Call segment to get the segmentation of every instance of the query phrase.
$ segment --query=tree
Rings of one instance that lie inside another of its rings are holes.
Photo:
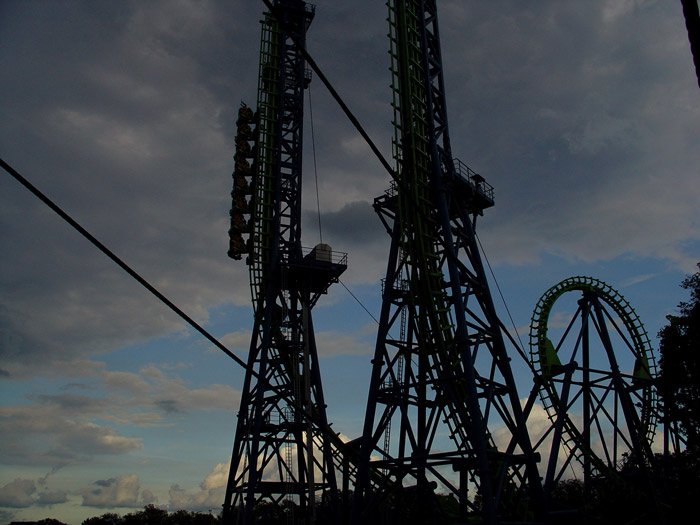
[[[665,415],[669,422],[678,422],[680,434],[687,440],[687,448],[694,453],[700,452],[700,271],[685,278],[680,286],[690,291],[690,301],[679,303],[680,316],[668,315],[669,324],[659,331],[661,360],[660,359],[661,373],[659,391],[664,404]]]
[[[149,504],[142,511],[126,514],[123,518],[123,525],[166,525],[168,517],[168,511],[156,507],[155,505]]]
[[[82,525],[121,525],[122,521],[121,517],[115,513],[106,513],[101,516],[88,518],[82,522]]]
[[[220,521],[217,517],[207,513],[194,512],[185,510],[178,510],[169,514],[167,510],[161,509],[149,503],[143,510],[127,514],[123,518],[114,513],[106,513],[101,516],[88,518],[82,522],[82,525],[215,525]],[[41,521],[41,525],[65,525],[58,522],[47,522]],[[280,521],[280,523],[286,523],[286,521]]]
[[[216,517],[212,515],[184,510],[179,510],[172,513],[168,516],[167,524],[171,525],[215,525],[218,521]]]

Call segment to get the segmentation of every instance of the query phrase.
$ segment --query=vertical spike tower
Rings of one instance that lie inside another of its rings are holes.
[[[346,268],[346,255],[332,252],[327,245],[318,245],[312,251],[301,249],[301,193],[303,98],[305,88],[310,80],[300,48],[305,45],[306,32],[314,16],[314,7],[300,0],[274,0],[272,12],[265,13],[262,28],[257,107],[256,112],[242,103],[239,113],[233,183],[229,256],[235,259],[245,258],[249,268],[254,314],[254,323],[236,430],[223,512],[223,523],[249,523],[286,516],[287,523],[311,523],[315,521],[316,501],[322,497],[337,498],[336,479],[310,308]]]
[[[361,446],[360,472],[355,493],[354,523],[394,522],[429,523],[439,518],[436,492],[448,493],[459,499],[461,520],[489,523],[539,520],[544,514],[542,488],[504,341],[504,334],[493,303],[474,230],[477,216],[493,204],[493,190],[483,179],[451,155],[436,0],[388,0],[390,49],[395,133],[393,148],[397,177],[390,189],[373,204],[392,240],[383,292],[383,301]],[[373,488],[369,485],[372,468],[387,473],[392,482]]]

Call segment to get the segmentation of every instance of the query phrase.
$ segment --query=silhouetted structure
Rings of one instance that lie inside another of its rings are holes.
[[[410,520],[418,524],[436,520],[436,489],[452,494],[460,500],[462,521],[477,519],[489,524],[502,520],[543,518],[543,495],[536,463],[507,354],[501,325],[495,310],[474,232],[477,217],[494,203],[492,188],[478,175],[451,156],[436,0],[389,0],[389,28],[395,135],[393,146],[398,178],[387,193],[375,200],[375,207],[391,239],[381,314],[362,441],[359,479],[355,494],[354,523],[380,523],[382,507],[399,508],[395,501],[412,501]],[[386,471],[392,482],[373,489],[368,481],[371,467]],[[488,429],[503,426],[504,440],[497,443]],[[393,519],[401,523],[400,509]]]
[[[223,515],[223,523],[252,523],[285,508],[288,518],[295,523],[314,523],[315,500],[325,492],[333,499],[337,496],[331,432],[324,431],[328,427],[311,314],[311,309],[318,299],[346,268],[346,255],[332,252],[329,246],[321,244],[310,250],[303,250],[301,242],[301,213],[303,94],[309,81],[300,47],[304,45],[306,32],[314,16],[314,7],[299,0],[275,0],[273,13],[266,13],[262,25],[257,111],[242,105],[238,120],[229,255],[236,260],[245,255],[249,267],[255,318],[234,444]]]

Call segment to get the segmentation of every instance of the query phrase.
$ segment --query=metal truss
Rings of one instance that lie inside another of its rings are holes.
[[[324,498],[333,500],[328,507],[337,511],[338,493],[335,464],[343,464],[337,449],[339,438],[329,431],[311,313],[312,306],[347,267],[346,255],[332,252],[327,245],[319,245],[312,250],[303,250],[301,243],[301,195],[303,92],[309,81],[302,52],[307,29],[314,15],[314,7],[300,0],[276,0],[262,22],[258,96],[256,112],[243,105],[240,113],[234,181],[230,256],[237,259],[247,255],[255,317],[224,505],[223,523],[248,523],[285,516],[289,523],[314,523],[319,502]]]
[[[487,523],[544,520],[544,496],[499,321],[493,304],[474,231],[477,216],[494,203],[492,188],[479,176],[451,156],[436,4],[435,0],[389,0],[389,15],[395,136],[393,149],[399,178],[388,192],[375,200],[375,208],[392,238],[361,447],[360,473],[355,495],[354,523],[389,521],[427,523],[439,519],[438,492],[458,497],[462,518]],[[368,474],[371,468],[385,471],[390,481],[379,487],[370,487]]]

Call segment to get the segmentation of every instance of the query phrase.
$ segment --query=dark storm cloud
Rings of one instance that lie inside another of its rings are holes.
[[[249,304],[248,269],[226,258],[236,113],[240,100],[255,104],[262,3],[241,0],[0,2],[0,101],[0,154],[195,319],[206,323],[211,309],[223,303]],[[528,271],[545,273],[549,268],[535,266],[543,254],[596,262],[617,257],[652,257],[680,266],[690,259],[700,231],[697,147],[700,137],[698,93],[680,7],[675,1],[631,0],[467,2],[439,0],[441,36],[453,152],[496,187],[496,206],[477,222],[479,235],[493,263],[534,265]],[[0,446],[3,464],[26,467],[72,465],[75,473],[105,457],[128,468],[158,430],[195,411],[236,411],[240,393],[220,384],[192,385],[133,352],[125,365],[118,355],[99,357],[130,344],[175,334],[186,339],[185,325],[4,173],[0,175],[0,375],[12,389],[9,379],[70,377],[77,388],[52,396],[42,382],[34,397],[0,409]],[[304,245],[313,246],[317,236],[314,174],[318,176],[323,239],[350,256],[343,283],[375,287],[385,270],[389,239],[370,203],[388,187],[389,176],[316,78],[310,84],[317,170],[313,163],[310,110],[304,126]],[[321,1],[308,35],[309,50],[388,159],[393,133],[385,2]],[[117,476],[105,471],[99,482],[80,492],[85,506],[141,506],[154,500],[135,474]],[[170,502],[205,510],[221,503],[229,467],[224,461],[194,493],[172,488]],[[63,499],[37,481],[7,478],[0,490],[0,505],[19,508]],[[319,322],[317,337],[322,356],[369,354],[374,345],[356,332],[325,330]],[[230,320],[231,347],[246,350],[252,315]],[[75,394],[80,383],[105,399]],[[171,428],[156,441],[170,444]]]
[[[74,412],[93,413],[96,411],[103,410],[109,403],[106,399],[102,399],[86,396],[71,394],[64,394],[60,395],[40,395],[36,396],[36,400],[42,404],[55,406],[59,408]]]
[[[223,301],[248,302],[247,270],[225,258],[235,114],[240,99],[255,100],[260,4],[210,1],[162,5],[125,2],[100,4],[98,8],[80,1],[66,5],[31,3],[11,5],[3,18],[2,59],[9,80],[0,86],[0,95],[8,104],[0,133],[1,155],[187,312],[205,321],[208,307]],[[179,329],[184,325],[7,176],[0,179],[3,257],[1,319],[4,342],[0,356],[7,374],[20,379],[38,368],[60,374],[60,368],[87,371],[86,357],[122,345]],[[329,6],[327,13],[322,7],[313,28],[318,36],[318,61],[346,94],[352,107],[361,112],[378,105],[386,81],[372,74],[376,41],[383,33],[381,19],[373,24],[362,23],[364,9]],[[336,211],[353,199],[370,199],[381,191],[386,177],[338,110],[315,82],[320,177],[325,211]],[[350,41],[335,49],[331,44],[350,15]],[[382,70],[387,66],[383,46],[377,49]],[[348,54],[345,49],[362,46],[360,53]]]
[[[116,478],[111,478],[107,480],[98,480],[94,482],[94,484],[100,487],[107,487],[112,485],[116,483]]]
[[[697,96],[682,16],[679,6],[655,1],[624,2],[602,1],[585,3],[544,1],[525,5],[515,2],[483,3],[446,2],[441,6],[443,47],[454,152],[496,187],[496,207],[481,221],[480,234],[496,260],[518,263],[536,261],[541,253],[554,253],[569,258],[591,261],[631,254],[666,258],[672,265],[687,266],[692,257],[682,249],[688,240],[698,240],[698,192],[692,189],[699,169],[694,147],[699,137]]]
[[[33,480],[25,479],[16,479],[0,488],[0,506],[14,508],[25,508],[31,506],[34,502],[33,496],[36,491],[36,485]]]
[[[176,3],[106,2],[76,3],[26,2],[3,6],[0,55],[7,78],[0,86],[4,108],[0,142],[2,155],[185,310],[205,322],[210,308],[223,302],[249,303],[247,269],[225,258],[235,113],[240,100],[255,101],[260,2],[186,1]],[[626,254],[661,257],[679,265],[690,258],[682,246],[698,238],[695,144],[700,140],[696,91],[680,9],[665,2],[598,2],[440,2],[441,30],[453,151],[496,187],[496,205],[479,224],[479,232],[495,262],[535,262],[543,252],[592,261]],[[1,369],[13,377],[27,377],[40,368],[58,375],[68,369],[85,374],[97,372],[88,359],[101,352],[183,329],[183,324],[6,176],[0,178],[0,239],[3,255],[0,285]],[[383,270],[387,244],[370,242],[368,252],[359,250],[360,243],[385,236],[378,219],[355,203],[370,202],[388,186],[389,177],[316,78],[311,87],[321,214],[335,249],[354,249],[346,281],[376,282]],[[321,2],[307,38],[310,51],[387,157],[392,137],[385,6],[381,2],[357,4]],[[312,180],[310,123],[307,119],[305,139],[305,244],[314,243],[315,193]]]
[[[364,201],[356,201],[347,204],[337,211],[322,213],[321,222],[325,241],[332,242],[335,238],[354,245],[375,243],[377,239],[385,239],[386,233],[380,228],[381,224],[370,202]],[[304,217],[307,228],[312,229],[318,224],[318,216],[309,211]]]
[[[169,399],[165,399],[161,400],[155,401],[155,405],[162,410],[167,414],[181,413],[181,409],[179,408],[177,400]]]
[[[0,138],[3,156],[149,279],[200,318],[207,316],[202,304],[247,298],[247,292],[230,285],[242,273],[225,258],[231,151],[225,141],[227,130],[220,128],[220,116],[239,104],[230,93],[243,83],[242,68],[256,60],[255,51],[242,43],[256,40],[257,28],[236,21],[250,19],[252,6],[210,2],[173,5],[165,12],[156,5],[122,2],[95,7],[82,4],[29,3],[8,8],[2,33],[3,63],[11,81],[2,83],[2,99],[8,102]],[[128,339],[135,340],[175,329],[182,324],[145,295],[89,245],[5,176],[0,184],[2,190],[3,270],[3,359],[10,362],[6,372],[20,377],[32,368],[103,351]],[[231,18],[231,24],[219,24],[222,17]],[[204,283],[222,280],[214,289]]]

